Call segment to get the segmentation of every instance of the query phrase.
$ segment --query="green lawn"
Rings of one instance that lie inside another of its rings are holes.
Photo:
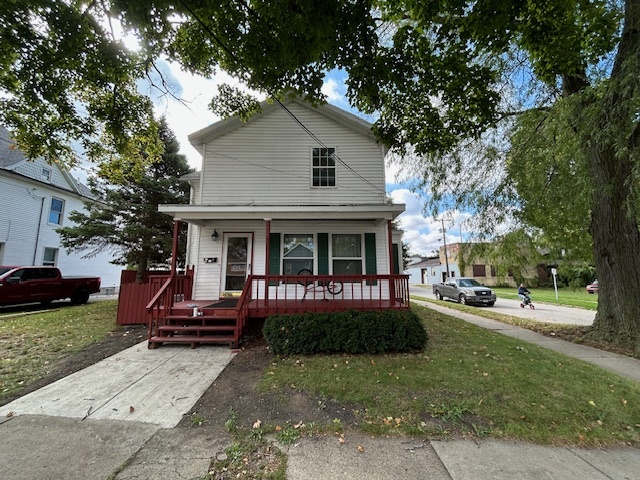
[[[7,397],[35,380],[43,377],[53,369],[57,360],[81,350],[90,344],[103,338],[116,328],[117,300],[92,303],[79,306],[66,306],[58,309],[27,313],[3,318],[0,322],[0,399]]]
[[[493,332],[419,306],[413,306],[423,320],[430,337],[428,349],[423,353],[355,356],[341,355],[296,356],[275,360],[259,385],[263,391],[277,391],[293,388],[350,405],[360,413],[362,430],[375,434],[403,434],[445,437],[449,435],[485,436],[525,440],[544,444],[611,445],[628,442],[636,445],[640,443],[640,385],[586,363]]]
[[[598,294],[588,294],[585,289],[574,290],[567,288],[558,288],[558,299],[556,299],[556,291],[552,288],[529,288],[532,298],[536,302],[546,303],[569,306],[573,306],[593,310],[597,310]],[[519,299],[516,288],[501,288],[491,287],[499,298],[512,299]]]

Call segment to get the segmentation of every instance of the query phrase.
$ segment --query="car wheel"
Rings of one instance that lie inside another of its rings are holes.
[[[439,300],[443,300],[443,298],[439,291],[436,291],[435,294],[436,299]]]
[[[463,305],[465,305],[467,304],[467,300],[465,295],[460,295],[459,299],[459,303]]]
[[[90,295],[87,289],[81,289],[77,291],[76,291],[74,295],[71,300],[73,304],[79,305],[84,304],[86,304],[88,300]]]

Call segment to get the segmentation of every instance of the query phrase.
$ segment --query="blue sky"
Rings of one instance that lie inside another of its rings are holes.
[[[157,116],[165,115],[169,126],[175,134],[180,144],[181,153],[187,156],[190,166],[199,170],[201,166],[200,154],[189,144],[188,135],[219,120],[207,107],[219,83],[237,84],[236,80],[224,73],[218,73],[214,79],[197,77],[182,71],[178,65],[160,61],[158,67],[163,73],[165,81],[170,82],[174,95],[181,100],[160,94],[151,87],[140,85],[141,89],[153,97]],[[401,168],[396,164],[388,164],[386,170],[387,192],[394,202],[406,204],[406,211],[399,218],[401,228],[405,231],[404,238],[405,243],[409,244],[411,253],[427,256],[442,245],[441,222],[430,217],[425,217],[422,212],[424,202],[415,194],[410,191],[407,183],[396,180]],[[372,123],[376,118],[359,113],[351,108],[345,96],[346,90],[346,73],[341,71],[332,71],[327,76],[322,90],[331,104],[349,111]],[[469,232],[464,231],[463,221],[471,215],[461,212],[444,212],[449,221],[445,223],[447,244],[460,241],[460,235],[467,239]],[[86,168],[74,172],[82,182],[88,172]]]

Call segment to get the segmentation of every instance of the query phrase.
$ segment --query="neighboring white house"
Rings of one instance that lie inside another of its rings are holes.
[[[439,256],[434,258],[429,258],[421,259],[412,263],[407,266],[406,272],[409,276],[409,284],[432,284],[441,281],[441,264]]]
[[[116,287],[120,282],[120,273],[123,267],[108,263],[114,258],[111,253],[102,253],[92,258],[84,259],[82,253],[68,253],[61,247],[59,235],[55,231],[58,227],[69,225],[69,215],[71,211],[84,209],[83,202],[91,198],[87,187],[80,184],[65,170],[61,169],[57,164],[50,164],[41,159],[30,161],[15,146],[8,130],[0,126],[0,227],[0,265],[48,265],[57,266],[64,276],[79,275],[95,275],[101,277],[103,288]]]
[[[387,147],[376,142],[369,123],[330,104],[315,108],[299,100],[290,99],[283,105],[263,103],[263,112],[244,122],[235,117],[214,124],[191,135],[189,141],[202,155],[202,170],[183,177],[191,184],[191,201],[189,205],[160,205],[159,210],[189,224],[187,263],[195,266],[193,298],[216,298],[240,292],[248,275],[296,275],[305,269],[320,275],[381,275],[402,272],[401,232],[394,230],[391,223],[405,209],[405,205],[389,203],[385,190],[385,159]]]

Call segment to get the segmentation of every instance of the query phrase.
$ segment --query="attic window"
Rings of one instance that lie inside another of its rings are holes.
[[[51,180],[51,173],[52,173],[51,169],[46,168],[42,168],[41,175],[42,179],[48,182],[49,181]]]
[[[312,153],[312,185],[315,187],[336,187],[336,181],[335,148],[313,148]]]

